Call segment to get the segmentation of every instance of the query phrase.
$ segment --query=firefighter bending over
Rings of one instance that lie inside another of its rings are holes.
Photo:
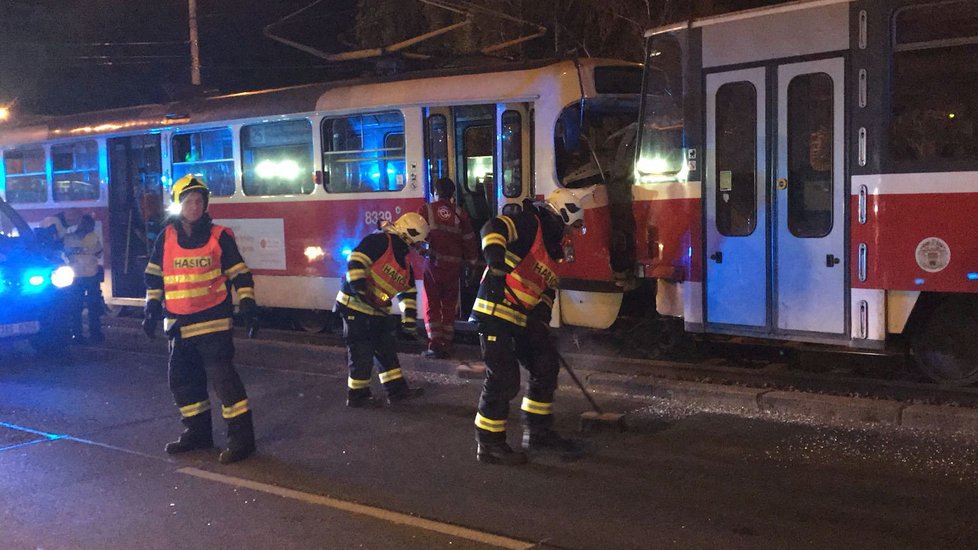
[[[219,462],[226,464],[248,458],[255,450],[253,423],[245,388],[233,364],[232,313],[231,285],[235,287],[251,335],[255,332],[257,308],[252,274],[244,262],[230,229],[214,224],[207,212],[210,190],[200,178],[188,175],[175,182],[172,189],[173,199],[180,202],[180,215],[169,222],[158,238],[145,273],[147,297],[143,327],[149,338],[155,338],[156,328],[165,311],[164,330],[169,338],[169,385],[186,429],[177,440],[166,445],[165,452],[172,454],[213,447],[212,423],[207,385],[208,375],[222,404],[222,415],[227,423],[227,448],[220,453]]]
[[[336,299],[335,311],[342,316],[344,329],[343,336],[347,347],[349,372],[347,406],[353,408],[376,407],[382,404],[371,395],[370,383],[374,359],[378,362],[379,379],[386,389],[389,403],[407,400],[421,395],[424,388],[410,388],[403,377],[396,351],[396,341],[389,317],[393,297],[397,296],[404,311],[399,330],[409,337],[416,337],[417,325],[415,276],[408,255],[412,248],[422,245],[429,233],[428,223],[417,213],[407,213],[394,222],[383,222],[379,231],[366,236],[349,255],[346,275]]]
[[[540,206],[524,200],[524,210],[516,216],[501,215],[489,221],[482,230],[483,254],[488,265],[470,319],[477,322],[487,372],[475,419],[478,461],[487,463],[511,465],[526,463],[526,453],[513,450],[506,441],[506,425],[510,401],[520,392],[520,365],[529,372],[528,388],[521,407],[524,426],[522,445],[525,450],[557,452],[565,459],[579,458],[583,452],[577,442],[562,437],[553,430],[553,401],[559,370],[557,351],[550,338],[549,325],[558,282],[555,265],[563,258],[562,241],[567,228],[583,229],[584,213],[579,195],[569,189],[556,189]]]

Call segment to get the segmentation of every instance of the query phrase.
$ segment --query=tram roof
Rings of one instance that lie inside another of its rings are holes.
[[[283,115],[316,111],[317,100],[327,91],[361,85],[393,83],[444,77],[530,70],[566,63],[578,62],[583,66],[602,64],[633,64],[619,60],[595,58],[563,58],[504,64],[486,67],[470,67],[428,70],[383,77],[368,77],[208,96],[202,96],[165,103],[144,105],[58,116],[39,116],[0,125],[0,146],[31,142],[113,133],[124,133],[164,129],[169,127],[254,117]]]
[[[692,28],[696,28],[745,19],[818,7],[828,5],[849,3],[855,0],[797,0],[781,4],[755,8],[684,21],[649,29],[643,34],[646,38],[657,35]]]

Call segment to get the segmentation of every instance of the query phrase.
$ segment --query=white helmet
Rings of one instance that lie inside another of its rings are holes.
[[[394,222],[385,224],[382,228],[385,232],[392,233],[398,235],[408,244],[415,244],[425,241],[429,233],[429,226],[425,219],[418,213],[409,212],[403,215]]]
[[[548,208],[562,219],[566,226],[582,227],[584,223],[584,209],[581,203],[583,198],[591,193],[589,192],[574,191],[564,188],[558,188],[549,194],[545,201]]]

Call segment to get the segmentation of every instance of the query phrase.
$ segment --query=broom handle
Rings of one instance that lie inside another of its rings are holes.
[[[598,414],[603,414],[603,411],[583,385],[572,368],[560,353],[554,350],[560,362],[565,369],[590,403],[591,405]]]

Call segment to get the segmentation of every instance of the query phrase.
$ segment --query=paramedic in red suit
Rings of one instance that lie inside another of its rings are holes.
[[[422,355],[426,357],[445,358],[451,357],[454,333],[454,322],[458,305],[460,278],[465,263],[473,265],[478,257],[477,241],[466,212],[455,205],[453,198],[456,190],[455,183],[449,178],[439,178],[434,186],[435,201],[421,207],[418,213],[429,223],[428,251],[423,274],[423,289],[425,301],[424,320],[429,339],[428,348]]]

